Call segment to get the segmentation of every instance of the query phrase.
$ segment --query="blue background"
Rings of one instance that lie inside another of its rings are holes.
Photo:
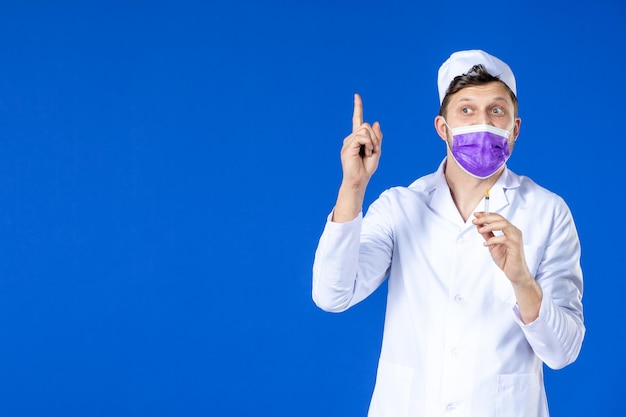
[[[520,1],[490,3],[393,1],[256,1],[208,2],[180,0],[153,2],[109,1],[1,2],[0,19],[0,416],[365,416],[373,385],[383,323],[386,286],[345,314],[324,313],[311,302],[311,269],[316,243],[335,198],[341,175],[339,155],[342,139],[351,131],[352,93],[362,93],[366,121],[380,120],[385,136],[381,164],[368,189],[366,204],[388,187],[407,184],[438,167],[446,148],[432,128],[438,108],[436,70],[453,50],[482,48],[507,61],[516,74],[523,129],[508,166],[563,196],[574,214],[583,248],[587,334],[579,360],[561,371],[545,371],[552,416],[612,416],[623,415],[624,336],[623,311],[625,284],[623,200],[626,144],[623,129],[626,7],[623,1],[566,2]]]

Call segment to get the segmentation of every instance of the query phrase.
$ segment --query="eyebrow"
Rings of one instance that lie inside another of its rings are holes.
[[[491,102],[489,103],[499,102],[503,102],[508,105],[507,99],[502,96],[498,96],[489,101]],[[467,102],[476,102],[477,100],[472,97],[467,97],[465,98],[460,98],[457,103],[458,104],[464,103]]]

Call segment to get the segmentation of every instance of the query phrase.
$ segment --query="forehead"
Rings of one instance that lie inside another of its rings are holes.
[[[513,100],[512,100],[509,92],[504,84],[498,81],[476,86],[468,86],[458,91],[451,96],[449,104],[452,105],[469,102],[478,104],[485,103],[489,104],[498,101],[513,107]]]

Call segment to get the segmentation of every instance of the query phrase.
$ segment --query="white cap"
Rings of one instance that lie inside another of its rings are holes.
[[[508,86],[511,91],[517,96],[515,79],[513,73],[508,65],[499,59],[481,50],[466,50],[453,53],[440,67],[438,73],[438,87],[440,103],[442,103],[450,84],[455,77],[468,73],[474,65],[482,64],[491,75],[497,77]]]

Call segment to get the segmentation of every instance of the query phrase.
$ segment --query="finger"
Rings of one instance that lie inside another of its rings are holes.
[[[379,123],[377,129],[378,133],[375,131],[373,126],[371,126],[367,123],[362,123],[358,129],[350,135],[344,139],[344,143],[349,147],[354,148],[360,148],[359,155],[362,157],[366,155],[370,156],[374,153],[380,153],[381,147],[381,141],[378,135],[382,135],[379,125]]]
[[[374,142],[372,139],[371,134],[370,136],[366,130],[364,134],[360,134],[355,136],[354,141],[354,145],[353,145],[355,149],[359,148],[359,153],[361,156],[365,155],[370,156],[374,152],[375,146]]]
[[[383,134],[382,133],[380,124],[377,120],[372,126],[372,129],[376,135],[378,139],[382,139]]]
[[[359,128],[354,131],[344,139],[344,142],[350,142],[357,136],[366,136],[375,139],[375,135],[374,131],[371,126],[367,123],[362,123]]]
[[[368,123],[366,122],[362,122],[362,123],[354,132],[353,130],[353,134],[365,134],[370,136],[375,139],[375,133],[372,126]],[[365,132],[367,133],[362,133]]]
[[[379,122],[375,122],[372,127],[372,129],[375,135],[377,140],[376,143],[376,151],[380,151],[383,134]]]
[[[472,221],[473,224],[480,225],[486,225],[488,224],[492,226],[495,225],[501,226],[502,224],[506,225],[507,221],[500,215],[496,213],[492,213],[486,214],[482,211],[473,213],[475,217]],[[491,230],[500,230],[496,226]]]
[[[354,94],[354,108],[352,121],[353,129],[354,133],[363,123],[363,115],[362,100],[359,94]]]
[[[372,137],[373,134],[366,129],[361,128],[356,134],[352,134],[348,137],[346,139],[344,143],[344,147],[347,153],[347,154],[354,155],[358,154],[362,157],[365,155],[370,156],[375,150],[375,142]]]
[[[476,225],[477,230],[480,235],[487,241],[491,238],[495,236],[493,233],[494,232],[490,232],[484,231],[482,226],[480,225]]]
[[[487,234],[505,234],[506,223],[500,222],[486,222],[482,224],[476,224],[477,229],[479,233],[484,235]]]
[[[485,214],[485,212],[483,211],[477,211],[479,212],[474,212],[474,215],[476,219],[483,217],[486,219],[487,218],[492,218],[503,219],[503,217],[496,213],[490,212],[489,214]]]
[[[506,236],[502,235],[496,236],[492,236],[487,239],[486,240],[482,245],[492,247],[498,245],[502,245],[507,247],[509,246],[509,242]]]

